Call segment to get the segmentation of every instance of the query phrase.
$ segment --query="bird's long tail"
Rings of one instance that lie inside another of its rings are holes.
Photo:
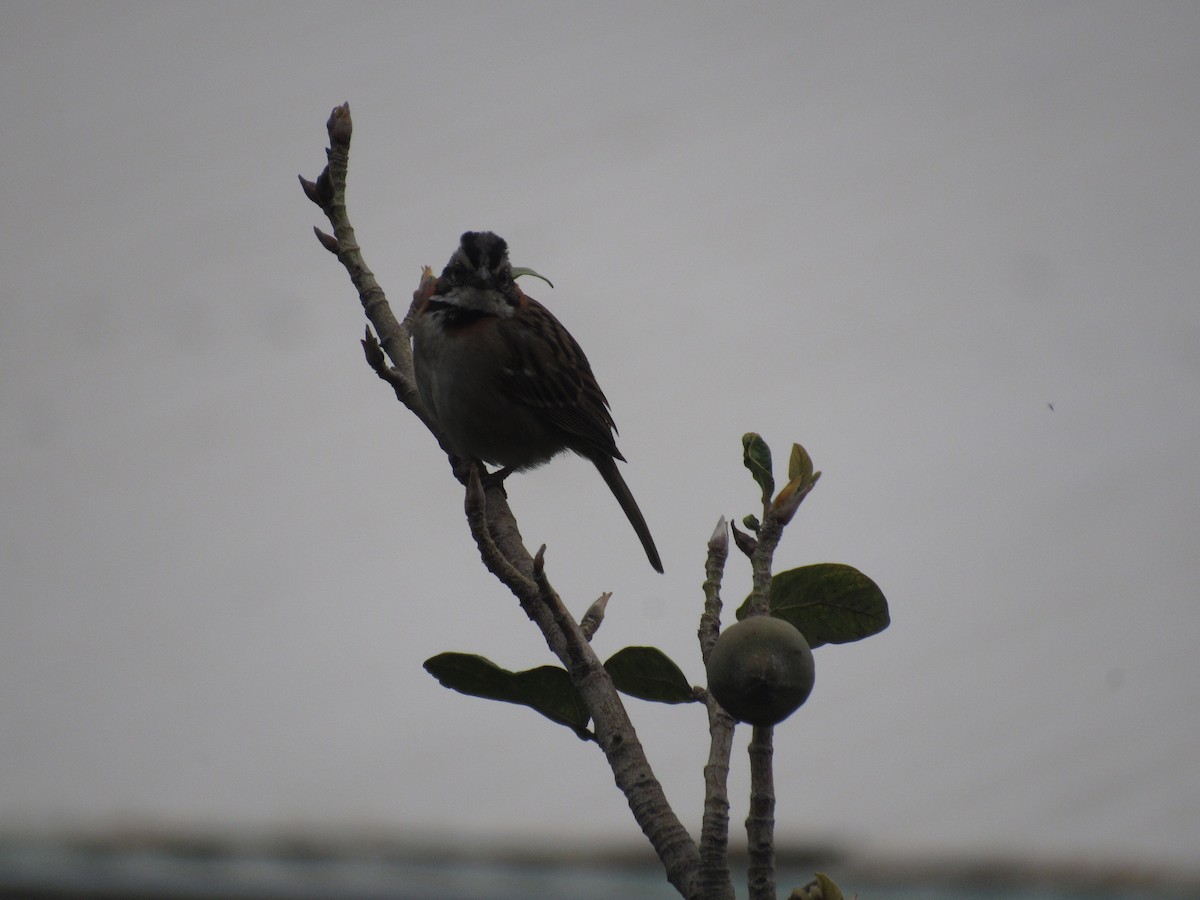
[[[657,572],[662,573],[663,567],[653,539],[645,520],[631,492],[619,471],[615,459],[604,454],[592,460],[627,516],[641,542],[650,563]]]

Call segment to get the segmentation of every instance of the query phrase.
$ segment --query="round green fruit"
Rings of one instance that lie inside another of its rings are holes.
[[[754,725],[770,726],[783,721],[804,703],[812,691],[815,674],[813,657],[805,637],[792,625],[782,619],[761,615],[748,618],[723,630],[713,647],[706,664],[709,690],[721,706],[738,721]]]

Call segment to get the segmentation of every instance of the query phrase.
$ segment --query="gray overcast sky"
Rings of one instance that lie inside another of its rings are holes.
[[[310,234],[321,218],[294,181],[320,172],[329,108],[349,98],[356,122],[349,203],[369,263],[400,306],[426,263],[441,268],[464,229],[492,228],[556,287],[531,286],[582,342],[614,407],[629,481],[657,537],[668,574],[654,576],[613,499],[587,463],[567,458],[509,484],[529,544],[548,543],[551,577],[575,610],[614,590],[598,650],[655,643],[702,680],[695,641],[705,540],[719,516],[750,513],[756,492],[740,462],[740,434],[757,429],[781,456],[801,440],[826,474],[781,547],[780,566],[842,560],[869,573],[889,596],[894,626],[862,644],[818,649],[816,693],[776,738],[782,836],[856,840],[887,851],[1018,853],[1193,865],[1200,838],[1200,513],[1194,468],[1200,440],[1200,5],[1183,3],[834,4],[5,4],[0,43],[4,303],[0,308],[0,828],[379,829],[402,835],[638,838],[597,750],[528,711],[447,693],[420,666],[443,649],[476,651],[514,668],[550,661],[540,637],[477,562],[461,516],[461,496],[433,442],[361,361],[361,311],[344,273]],[[698,831],[706,729],[699,709],[632,704],[632,714],[670,798]],[[733,821],[745,817],[744,735],[735,754]],[[741,600],[748,566],[731,560],[725,599]]]

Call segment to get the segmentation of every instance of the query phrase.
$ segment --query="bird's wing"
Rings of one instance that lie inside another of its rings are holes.
[[[544,306],[522,295],[521,304],[528,304],[530,317],[546,317],[551,328],[529,328],[529,318],[521,325],[513,324],[513,319],[500,319],[500,328],[507,351],[501,377],[506,394],[541,414],[550,423],[565,432],[568,446],[590,456],[590,449],[623,460],[612,437],[615,426],[606,399],[579,344]]]

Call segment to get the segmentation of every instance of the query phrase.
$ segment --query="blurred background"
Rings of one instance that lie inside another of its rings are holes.
[[[622,514],[589,463],[565,458],[508,484],[528,544],[546,543],[549,575],[574,611],[613,590],[597,651],[655,644],[702,683],[696,638],[705,542],[719,518],[754,512],[756,488],[741,465],[741,433],[760,431],[782,461],[799,440],[825,474],[781,545],[778,568],[832,560],[858,566],[884,589],[894,624],[865,643],[819,648],[814,696],[776,735],[778,835],[804,879],[819,864],[876,898],[892,884],[952,885],[955,897],[984,874],[1014,884],[1200,896],[1199,508],[1194,467],[1200,439],[1200,5],[1175,3],[603,3],[207,4],[8,2],[0,15],[0,206],[6,215],[0,269],[0,886],[125,893],[187,882],[227,896],[592,896],[575,868],[564,893],[505,880],[550,860],[591,861],[597,896],[671,896],[597,749],[530,711],[446,692],[420,666],[444,649],[480,653],[511,669],[551,662],[541,637],[478,562],[444,456],[361,359],[362,310],[344,272],[310,233],[325,222],[295,181],[321,172],[329,109],[349,99],[355,124],[348,202],[368,262],[401,310],[426,263],[440,270],[465,229],[491,229],[556,286],[526,285],[581,341],[614,408],[629,482],[657,538],[667,575],[653,574]],[[700,709],[631,703],[631,715],[676,812],[698,833],[707,735]],[[731,779],[735,844],[747,809],[746,738],[739,731]],[[749,588],[746,560],[730,558],[724,598],[736,606]],[[611,884],[618,858],[646,866],[645,888]],[[455,871],[403,868],[447,858]]]

